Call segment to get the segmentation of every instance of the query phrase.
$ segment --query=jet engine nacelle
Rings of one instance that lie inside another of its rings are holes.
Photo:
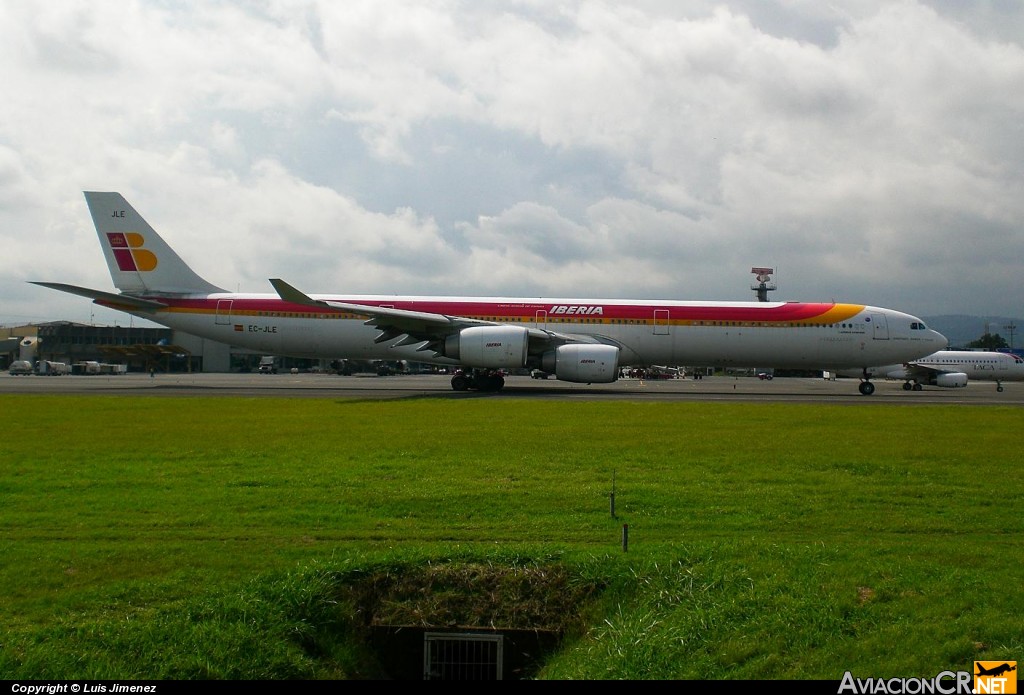
[[[443,354],[447,357],[458,360],[464,365],[471,367],[486,368],[520,368],[525,366],[528,346],[528,332],[526,328],[517,326],[475,326],[464,329],[457,334],[449,336],[445,341]]]
[[[940,374],[935,377],[936,386],[953,388],[966,387],[968,382],[968,375],[965,373],[943,373],[945,374]]]
[[[557,379],[577,383],[608,383],[616,381],[618,376],[618,361],[620,351],[618,347],[606,345],[578,344],[567,344],[557,348],[544,354],[542,358],[542,368],[545,372],[554,373]]]

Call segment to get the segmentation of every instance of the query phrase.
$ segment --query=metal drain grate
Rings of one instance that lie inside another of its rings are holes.
[[[501,680],[503,671],[503,635],[472,633],[450,633],[428,632],[424,634],[424,680]]]

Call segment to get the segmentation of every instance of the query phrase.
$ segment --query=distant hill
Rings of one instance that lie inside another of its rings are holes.
[[[929,327],[941,333],[947,337],[952,348],[964,347],[968,343],[981,338],[986,332],[1001,336],[1015,348],[1024,347],[1024,335],[1021,331],[1024,327],[1024,320],[1005,317],[958,315],[939,315],[941,316],[922,317]],[[1012,325],[1016,326],[1011,340],[1011,333],[1006,327]]]

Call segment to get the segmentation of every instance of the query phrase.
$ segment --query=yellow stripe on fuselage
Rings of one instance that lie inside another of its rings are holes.
[[[866,309],[864,305],[845,304],[837,304],[824,313],[818,316],[800,320],[799,323],[831,324],[840,323],[849,319]]]

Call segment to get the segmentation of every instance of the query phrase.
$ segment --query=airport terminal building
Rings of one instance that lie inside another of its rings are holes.
[[[43,373],[33,367],[49,362],[66,365],[68,374],[124,373],[129,372],[182,373],[200,373],[258,372],[265,353],[217,342],[165,327],[106,326],[65,321],[55,321],[9,327],[0,326],[0,371],[7,372],[15,363],[28,361],[33,368],[23,373]],[[406,372],[411,366],[390,362],[377,365],[354,365],[343,360],[295,358],[273,355],[274,370],[333,371],[344,374],[370,370],[380,374]]]
[[[56,321],[12,327],[0,327],[0,369],[6,370],[14,361],[25,360],[32,362],[49,361],[75,366],[90,363],[125,365],[126,371],[149,372],[224,372],[254,370],[261,356],[252,352],[166,328],[152,328],[92,325],[65,321]]]

